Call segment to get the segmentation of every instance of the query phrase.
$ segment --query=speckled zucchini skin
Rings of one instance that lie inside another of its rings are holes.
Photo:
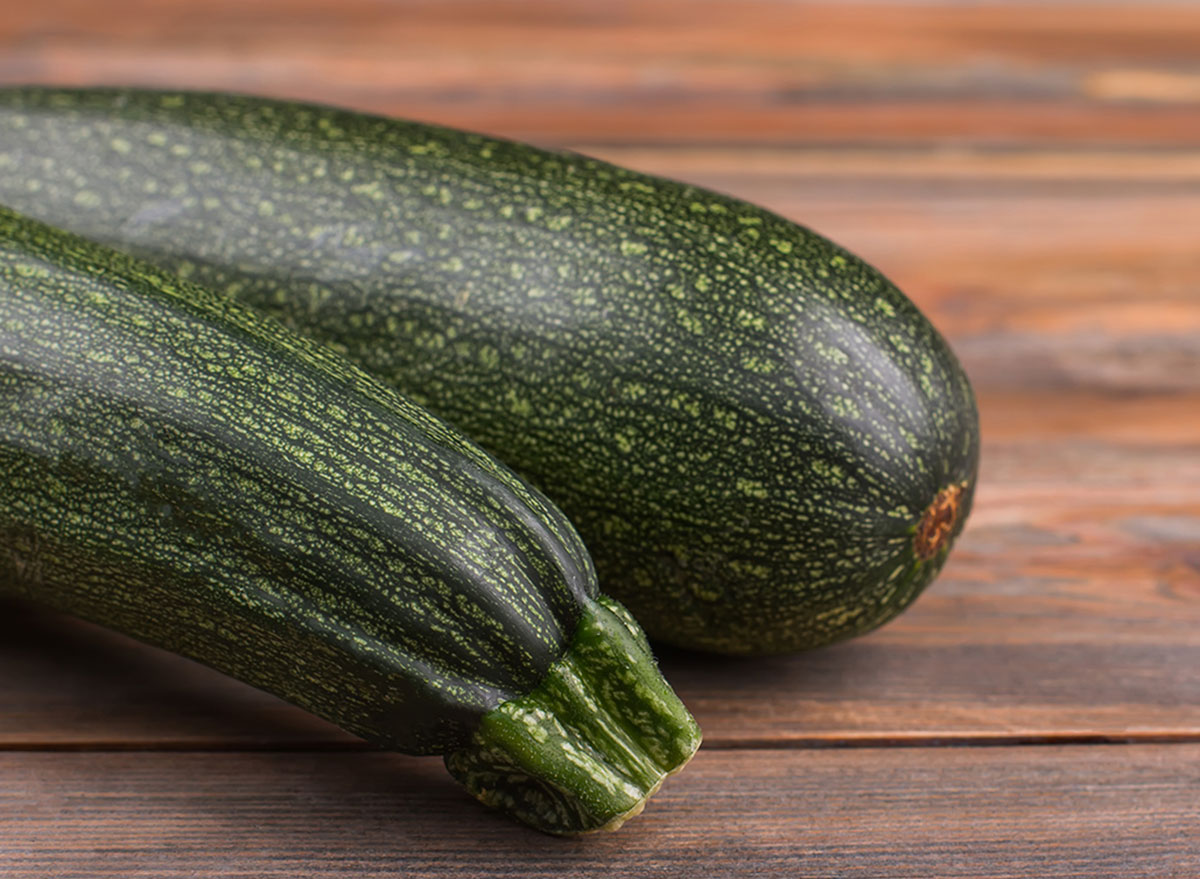
[[[901,611],[937,573],[970,508],[978,465],[978,421],[969,381],[943,339],[910,302],[877,271],[817,234],[744,202],[585,158],[420,124],[247,97],[106,90],[67,92],[31,88],[0,91],[0,198],[49,221],[128,249],[263,309],[336,348],[457,426],[545,491],[572,518],[592,553],[604,588],[625,602],[652,636],[675,645],[734,653],[767,653],[813,647],[871,629]]]
[[[659,673],[642,633],[621,605],[598,593],[591,561],[567,519],[535,491],[465,438],[339,357],[239,304],[134,258],[0,208],[0,592],[27,597],[191,657],[308,709],[383,747],[445,756],[448,768],[475,796],[548,833],[573,833],[619,826],[699,747],[699,730]]]
[[[4,535],[0,568],[23,594],[119,627],[144,639],[176,648],[308,708],[384,745],[417,753],[439,753],[466,740],[483,713],[534,688],[564,651],[585,606],[598,594],[588,557],[566,519],[501,466],[426,412],[283,327],[235,303],[172,278],[159,270],[0,210],[0,533]]]

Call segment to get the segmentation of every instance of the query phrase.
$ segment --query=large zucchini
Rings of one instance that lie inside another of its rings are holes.
[[[438,755],[473,794],[542,830],[564,834],[620,825],[699,745],[696,726],[658,672],[641,632],[619,605],[597,593],[591,561],[565,517],[526,484],[443,423],[335,356],[244,307],[129,257],[0,209],[0,591],[36,600],[187,655],[278,695],[384,747]]]
[[[913,305],[878,272],[818,235],[744,202],[588,159],[435,127],[310,106],[236,96],[26,88],[0,91],[0,197],[39,217],[128,249],[248,302],[334,347],[457,426],[538,486],[570,516],[593,554],[604,590],[623,600],[651,635],[674,644],[730,652],[774,652],[814,646],[871,629],[903,609],[937,573],[972,504],[978,453],[977,416],[968,380],[945,342]]]

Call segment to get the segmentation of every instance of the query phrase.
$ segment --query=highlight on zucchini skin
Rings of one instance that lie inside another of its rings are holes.
[[[32,214],[152,259],[261,309],[342,352],[465,432],[544,491],[573,520],[593,556],[603,588],[626,604],[652,637],[679,646],[728,653],[773,653],[820,646],[876,627],[904,609],[937,574],[970,512],[978,464],[978,418],[969,381],[947,344],[916,307],[879,272],[814,232],[737,199],[578,156],[432,126],[309,105],[238,96],[111,89],[72,91],[31,87],[0,90],[0,193]]]
[[[115,251],[0,208],[0,592],[31,599],[183,654],[288,700],[382,746],[417,754],[440,754],[474,795],[545,832],[574,833],[620,825],[700,744],[696,724],[662,678],[644,640],[620,605],[598,594],[589,556],[566,518],[528,485],[445,424],[339,358],[245,307]]]

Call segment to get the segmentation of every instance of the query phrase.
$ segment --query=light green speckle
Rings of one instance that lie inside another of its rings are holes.
[[[738,478],[736,484],[738,492],[744,495],[760,499],[764,499],[768,497],[768,492],[762,481],[743,478]]]
[[[765,320],[762,315],[745,309],[739,309],[735,319],[737,324],[743,328],[761,330],[765,329]]]
[[[532,406],[529,400],[519,394],[514,390],[510,390],[505,396],[509,411],[513,414],[520,417],[528,416],[532,411]]]
[[[690,332],[698,335],[704,333],[704,327],[702,321],[685,309],[679,309],[676,313],[676,320],[679,325]]]
[[[498,369],[500,362],[499,353],[496,348],[489,346],[483,346],[478,351],[478,357],[479,363],[486,369],[491,370]]]
[[[647,194],[652,194],[656,191],[654,187],[647,182],[638,180],[627,180],[620,184],[621,191],[635,191]]]
[[[770,358],[757,354],[748,354],[742,358],[741,363],[742,367],[748,371],[753,373],[766,375],[775,372],[775,367],[773,362]]]
[[[357,184],[350,189],[356,195],[376,201],[381,201],[386,197],[382,187],[378,181],[371,181],[364,183]]]
[[[17,275],[26,278],[46,278],[50,277],[50,272],[46,266],[32,263],[20,262],[15,262],[13,267]]]
[[[861,417],[861,413],[857,405],[852,399],[842,396],[835,396],[829,401],[829,405],[832,411],[840,418],[857,418]]]

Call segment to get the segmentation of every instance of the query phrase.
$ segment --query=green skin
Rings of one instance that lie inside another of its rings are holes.
[[[877,271],[813,232],[744,202],[588,159],[441,128],[316,107],[236,96],[30,89],[0,90],[0,201],[147,258],[254,305],[341,352],[456,426],[538,486],[569,515],[592,553],[603,588],[624,602],[653,637],[675,645],[731,653],[771,653],[813,647],[869,630],[902,611],[937,574],[970,509],[978,462],[978,418],[968,379],[942,338],[910,302]],[[932,554],[916,552],[913,539],[934,498],[953,485],[964,488],[950,528]]]
[[[340,358],[241,305],[128,256],[0,209],[0,591],[36,600],[194,658],[318,714],[379,745],[412,753],[444,754],[451,772],[475,795],[544,831],[567,834],[617,825],[690,757],[700,741],[697,727],[659,673],[644,639],[621,606],[599,594],[589,557],[567,519],[528,485],[451,428]]]

